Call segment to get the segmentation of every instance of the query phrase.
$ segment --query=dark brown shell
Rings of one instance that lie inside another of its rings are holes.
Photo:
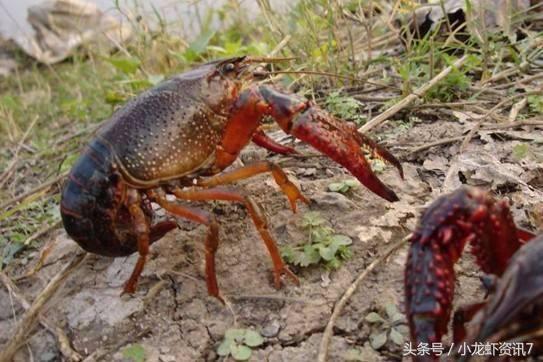
[[[173,92],[161,92],[148,94],[133,101],[112,117],[110,125],[100,132],[99,136],[111,145],[118,161],[124,170],[129,182],[134,183],[156,182],[185,175],[201,167],[213,154],[222,134],[221,129],[212,123],[226,122],[226,118],[218,116],[211,110],[200,103],[188,98],[182,98]]]
[[[108,122],[97,134],[100,139],[110,145],[119,166],[128,183],[136,187],[151,187],[163,181],[182,177],[204,169],[212,164],[216,147],[220,142],[227,119],[227,115],[237,95],[239,87],[238,83],[219,74],[214,74],[212,66],[203,66],[192,71],[179,75],[140,95],[128,103],[114,114]]]

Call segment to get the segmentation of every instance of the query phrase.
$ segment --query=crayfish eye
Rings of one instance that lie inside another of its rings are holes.
[[[235,67],[236,66],[232,63],[228,63],[226,64],[225,64],[223,68],[224,72],[230,72],[234,71]]]

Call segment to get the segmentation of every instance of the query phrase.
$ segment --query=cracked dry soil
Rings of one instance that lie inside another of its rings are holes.
[[[335,303],[364,268],[392,243],[408,234],[426,202],[432,200],[445,175],[435,164],[426,166],[433,151],[402,161],[406,176],[403,182],[391,166],[378,176],[401,196],[401,202],[390,204],[380,199],[361,186],[346,195],[327,191],[329,183],[350,177],[344,170],[326,158],[293,159],[294,164],[285,170],[311,202],[309,206],[301,205],[297,214],[291,213],[286,199],[278,190],[269,175],[261,175],[233,186],[255,197],[263,206],[268,217],[269,226],[279,245],[299,243],[307,238],[299,223],[305,211],[319,211],[337,232],[351,237],[353,256],[336,271],[328,272],[322,267],[293,268],[302,284],[298,287],[289,282],[279,291],[272,287],[270,258],[244,209],[239,205],[227,203],[209,203],[202,206],[216,214],[221,226],[221,243],[217,256],[217,274],[221,291],[230,303],[229,308],[207,296],[203,270],[203,244],[206,228],[180,220],[180,228],[155,243],[135,295],[119,297],[122,286],[131,272],[137,256],[115,259],[90,255],[47,305],[43,313],[66,332],[75,350],[83,356],[99,356],[102,361],[123,361],[122,350],[133,342],[144,346],[146,361],[209,361],[222,360],[215,352],[227,329],[236,326],[259,330],[266,342],[254,350],[250,361],[315,361],[323,332]],[[348,350],[355,348],[362,349],[368,361],[397,361],[402,359],[401,349],[388,343],[380,352],[373,351],[368,344],[370,328],[363,318],[377,306],[392,302],[403,310],[403,269],[407,253],[407,244],[392,256],[363,282],[337,321],[329,351],[329,361],[344,361]],[[68,238],[62,229],[56,233],[57,242],[46,264],[36,276],[19,281],[18,285],[30,301],[35,297],[48,281],[77,250],[77,245]],[[55,338],[40,326],[36,326],[16,356],[15,361],[61,361]],[[472,256],[466,253],[458,267],[457,303],[473,302],[483,297]],[[0,304],[8,307],[0,308],[0,345],[6,342],[22,308],[0,287]],[[417,125],[410,131],[422,140],[441,131],[443,136],[455,128],[443,121],[442,130],[431,122]],[[279,158],[251,146],[243,154],[244,159],[268,157],[276,162]],[[401,136],[390,131],[387,137],[389,144],[405,143]],[[456,151],[453,144],[439,155],[447,161]],[[489,142],[479,142],[474,149],[487,147]],[[21,266],[17,272],[22,274],[31,265]],[[29,259],[38,259],[37,251]],[[400,157],[401,151],[391,149]]]

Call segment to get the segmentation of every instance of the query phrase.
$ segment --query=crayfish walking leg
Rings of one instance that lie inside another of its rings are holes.
[[[271,172],[277,185],[278,185],[289,200],[293,212],[296,212],[296,201],[299,200],[307,204],[310,202],[302,195],[300,191],[288,178],[284,171],[280,167],[273,163],[268,161],[261,161],[230,171],[226,172],[207,178],[198,181],[196,185],[208,187],[227,184],[254,176],[261,173]]]
[[[138,190],[130,189],[127,192],[128,201],[127,202],[128,210],[133,219],[134,229],[137,239],[137,245],[139,256],[132,273],[124,288],[123,293],[134,293],[136,285],[140,275],[143,270],[149,250],[149,239],[150,229],[144,213],[140,206],[141,202],[141,197],[137,191]]]
[[[218,236],[218,224],[214,216],[202,210],[195,209],[169,202],[162,191],[149,191],[149,196],[167,211],[177,216],[208,226],[208,233],[205,240],[205,258],[206,280],[208,292],[209,295],[215,297],[224,303],[224,299],[220,295],[216,276],[215,259],[215,255],[218,248],[219,239]]]
[[[294,283],[299,284],[298,278],[290,270],[284,263],[280,255],[279,250],[275,241],[271,235],[268,228],[267,221],[259,205],[252,199],[237,192],[223,188],[216,187],[216,188],[197,190],[182,190],[178,188],[174,188],[172,192],[177,198],[186,200],[197,201],[208,201],[212,200],[231,201],[242,203],[246,207],[253,222],[265,244],[272,259],[274,267],[274,283],[276,288],[281,287],[281,276],[285,275],[291,279]]]

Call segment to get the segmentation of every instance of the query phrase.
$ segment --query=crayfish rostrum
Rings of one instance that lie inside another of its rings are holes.
[[[205,244],[206,278],[209,294],[221,299],[215,274],[215,255],[218,245],[218,224],[212,214],[167,200],[167,195],[173,195],[179,200],[197,201],[218,200],[238,202],[245,205],[273,260],[275,286],[279,287],[283,274],[297,282],[297,278],[283,263],[260,206],[252,198],[220,186],[269,171],[296,212],[296,201],[308,202],[279,166],[263,161],[222,172],[234,162],[244,147],[251,141],[273,152],[287,154],[295,150],[277,143],[267,136],[259,126],[264,117],[272,117],[283,131],[309,144],[346,168],[363,184],[376,194],[389,201],[396,201],[398,197],[375,176],[361,150],[362,145],[376,156],[392,164],[402,172],[399,162],[387,151],[346,123],[336,119],[308,100],[276,90],[269,86],[256,84],[251,65],[268,59],[245,57],[237,57],[208,63],[176,76],[137,96],[116,112],[98,131],[72,169],[62,194],[61,211],[64,226],[70,236],[89,252],[113,257],[129,255],[137,251],[140,256],[123,292],[133,292],[144,266],[150,245],[178,226],[173,218],[156,221],[151,203],[159,204],[169,214],[209,226]]]
[[[531,233],[515,225],[506,200],[496,200],[484,190],[465,187],[439,198],[430,205],[422,216],[418,226],[412,237],[405,274],[405,286],[406,310],[411,333],[411,341],[416,346],[430,346],[440,343],[442,337],[447,331],[452,308],[455,282],[454,265],[461,255],[466,244],[470,244],[477,263],[489,276],[485,278],[489,295],[486,301],[460,307],[453,315],[453,343],[457,346],[461,343],[470,345],[487,343],[491,347],[506,343],[529,342],[534,347],[529,354],[541,353],[543,346],[543,241],[543,234],[537,237]],[[434,353],[413,356],[414,361],[436,360],[440,357]],[[499,354],[485,355],[490,359],[498,359]],[[471,321],[470,327],[466,328],[465,324]]]

